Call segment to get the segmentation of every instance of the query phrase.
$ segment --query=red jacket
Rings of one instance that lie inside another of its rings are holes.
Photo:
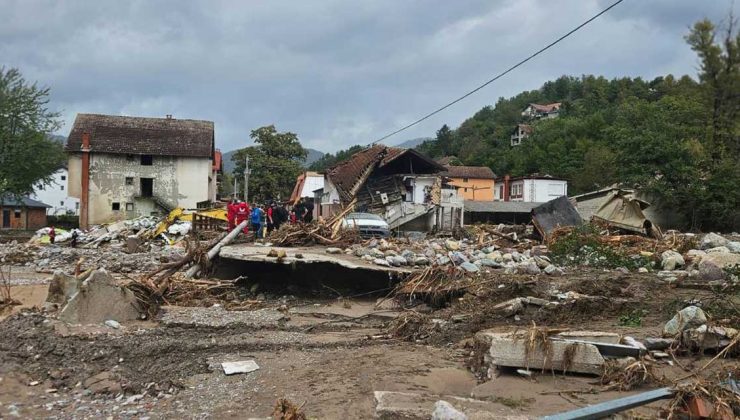
[[[236,218],[239,223],[247,219],[250,213],[250,209],[248,205],[245,203],[239,203],[239,204],[236,208]]]
[[[232,203],[231,202],[227,204],[227,217],[229,221],[233,220],[236,216],[237,209],[237,205],[234,203]]]

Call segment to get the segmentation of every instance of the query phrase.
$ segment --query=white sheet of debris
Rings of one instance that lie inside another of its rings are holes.
[[[252,372],[258,370],[259,368],[258,364],[253,360],[244,360],[246,361],[226,362],[222,362],[221,365],[224,371],[225,375],[229,375]]]

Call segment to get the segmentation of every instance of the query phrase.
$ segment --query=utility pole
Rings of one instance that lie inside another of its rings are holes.
[[[232,196],[233,199],[237,199],[238,190],[237,187],[237,177],[234,177],[234,185],[232,194],[233,198]]]
[[[248,196],[248,186],[250,170],[249,167],[249,158],[248,154],[245,158],[245,162],[244,181],[245,185],[244,186],[244,198],[245,202],[249,203]]]

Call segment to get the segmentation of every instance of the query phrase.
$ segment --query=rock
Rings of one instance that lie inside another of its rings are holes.
[[[460,267],[461,268],[467,272],[472,273],[478,272],[479,270],[478,266],[472,263],[465,261],[459,265]]]
[[[398,267],[398,266],[402,266],[407,264],[407,260],[404,257],[396,255],[394,256],[386,257],[386,260],[392,265]]]
[[[272,250],[271,248],[267,255],[268,257],[277,258],[285,258],[287,254],[284,250],[278,250],[273,248]]]
[[[456,251],[452,252],[449,252],[448,255],[451,260],[452,261],[456,264],[461,264],[464,262],[468,262],[468,258],[463,253]]]
[[[441,397],[452,407],[457,411],[462,413],[472,420],[506,419],[511,411],[502,409],[493,402],[484,401],[447,395],[443,396],[423,393],[409,392],[374,391],[375,409],[374,418],[381,420],[429,420],[432,416]],[[459,419],[459,417],[438,417],[442,418]]]
[[[390,267],[390,263],[385,259],[377,258],[373,260],[373,263],[376,265],[388,267]]]
[[[329,247],[324,251],[329,254],[340,254],[342,253],[342,249],[335,247]]]
[[[384,258],[385,256],[384,252],[380,250],[377,248],[372,248],[370,255],[374,257],[375,258]]]
[[[648,350],[664,350],[669,348],[674,342],[674,338],[663,338],[647,337],[642,342]]]
[[[597,375],[601,374],[605,362],[596,345],[583,343],[551,340],[545,346],[535,343],[533,347],[528,349],[528,341],[523,332],[514,334],[497,332],[486,330],[476,333],[476,342],[486,346],[488,350],[484,357],[484,363],[490,367],[496,366],[563,371]]]
[[[245,361],[227,362],[222,362],[221,365],[225,375],[230,375],[243,373],[247,373],[258,370],[260,368],[254,360],[243,360]]]
[[[533,261],[529,261],[527,262],[522,263],[517,267],[517,271],[522,274],[526,274],[533,275],[539,274],[541,271],[537,264]]]
[[[104,371],[85,380],[83,383],[84,388],[87,389],[93,393],[109,393],[114,394],[119,393],[123,390],[117,378],[113,373],[108,371]]]
[[[419,257],[417,257],[413,259],[413,264],[416,265],[428,265],[430,262],[428,258],[423,256]]]
[[[448,250],[452,251],[456,251],[460,249],[460,243],[456,241],[447,239],[445,242],[445,246]]]
[[[375,258],[371,255],[365,255],[361,257],[363,258],[362,259],[366,261],[373,261]]]
[[[480,265],[488,267],[498,268],[502,267],[502,264],[492,259],[487,258],[479,259]]]
[[[502,255],[502,258],[504,262],[510,262],[514,261],[512,254],[508,253],[506,253]]]
[[[445,256],[442,256],[438,258],[437,263],[440,265],[446,265],[450,263],[450,259],[449,258]]]
[[[129,289],[118,286],[113,278],[103,269],[99,269],[91,274],[80,286],[78,291],[69,301],[60,312],[59,319],[66,322],[76,324],[99,324],[111,319],[121,322],[137,320],[144,311],[140,308],[138,299]]]
[[[491,308],[491,311],[502,316],[506,317],[521,313],[524,309],[523,298],[514,298],[507,301],[502,302],[498,304]]]
[[[729,241],[725,238],[715,233],[710,233],[705,235],[701,242],[701,249],[708,249],[727,245]]]
[[[540,269],[545,269],[547,266],[552,265],[547,257],[534,256],[533,259],[534,261]]]
[[[365,248],[359,247],[360,248],[356,248],[353,252],[354,255],[358,257],[363,257],[370,254],[370,252],[369,250]]]
[[[387,257],[392,256],[397,256],[398,254],[395,250],[391,249],[388,249],[384,251],[384,255]]]
[[[732,253],[740,253],[740,241],[732,241],[727,243],[726,248]]]
[[[721,246],[719,247],[711,248],[706,250],[707,255],[708,254],[715,253],[728,253],[731,251],[725,246]]]
[[[738,333],[737,329],[713,326],[702,325],[696,328],[683,331],[683,338],[682,343],[690,349],[703,351],[708,349],[719,350],[729,345],[730,343]]]
[[[687,329],[694,328],[704,325],[707,321],[706,315],[701,308],[694,306],[688,306],[677,313],[671,320],[667,322],[663,329],[663,337],[673,337]]]
[[[640,267],[639,269],[638,267],[638,272],[641,273],[648,273],[649,271],[648,269],[644,267]]]
[[[692,249],[687,252],[686,255],[692,259],[697,259],[695,258],[701,259],[705,254],[706,256],[706,251],[702,250]]]
[[[647,350],[646,346],[641,342],[630,336],[624,336],[622,339],[622,344],[624,344],[632,347],[639,348],[643,350]]]
[[[556,276],[560,276],[564,275],[564,271],[560,268],[552,264],[549,264],[549,265],[545,267],[544,271],[547,275]]]
[[[118,322],[114,320],[106,320],[104,324],[109,327],[115,329],[119,329],[121,328],[121,324]]]
[[[449,403],[441,400],[436,402],[434,406],[434,410],[432,414],[431,420],[468,420],[468,417],[463,413],[459,411],[453,406]]]
[[[662,261],[662,265],[663,269],[671,271],[676,269],[677,267],[681,267],[685,265],[684,257],[679,253],[675,251],[671,250],[666,250],[661,255]]]
[[[734,266],[740,264],[740,254],[726,253],[709,253],[703,257],[699,264],[699,271],[701,279],[705,281],[721,280],[726,278],[727,274],[724,270]]]
[[[131,235],[127,237],[125,242],[126,246],[125,248],[126,252],[131,254],[139,252],[141,247],[143,243],[142,239],[136,236]]]

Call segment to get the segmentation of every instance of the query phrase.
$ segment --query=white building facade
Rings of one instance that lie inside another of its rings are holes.
[[[42,202],[50,206],[47,210],[47,215],[79,215],[79,199],[69,196],[68,180],[69,174],[67,168],[61,168],[52,175],[52,182],[48,185],[43,185],[35,190],[32,198]]]
[[[562,196],[567,196],[567,180],[546,176],[533,176],[497,179],[494,200],[501,201],[512,201],[542,203],[547,202]]]

